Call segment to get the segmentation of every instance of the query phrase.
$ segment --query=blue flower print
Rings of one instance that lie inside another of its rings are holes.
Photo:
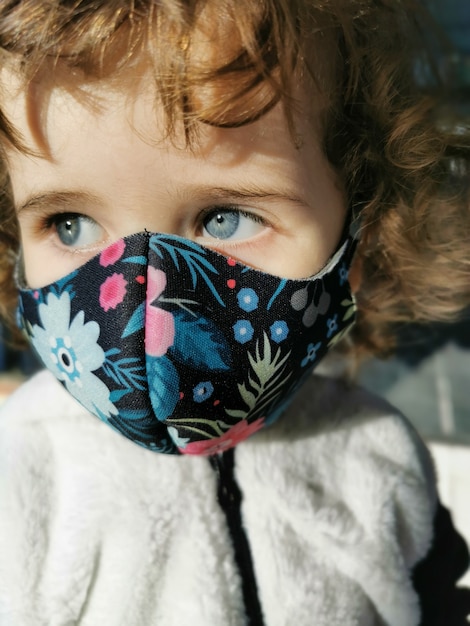
[[[331,337],[338,329],[338,325],[337,320],[338,316],[336,313],[333,317],[328,319],[327,322],[328,331],[327,332],[327,338],[331,338]]]
[[[234,335],[237,342],[242,344],[246,343],[252,339],[254,332],[253,325],[247,320],[238,320],[233,326]]]
[[[301,366],[304,367],[309,363],[314,361],[316,359],[317,353],[317,352],[321,346],[321,341],[316,344],[310,343],[307,348],[307,354],[301,363]]]
[[[41,303],[38,310],[42,327],[35,325],[32,330],[32,343],[43,361],[59,380],[63,382],[70,393],[88,410],[105,418],[118,414],[116,407],[110,400],[110,391],[102,381],[92,373],[103,365],[105,358],[104,350],[97,343],[100,332],[99,325],[94,321],[84,323],[84,312],[80,311],[71,321],[70,294],[64,291],[59,297],[52,293],[47,294],[46,303]]]
[[[259,300],[258,296],[255,291],[251,288],[242,288],[237,295],[238,304],[241,309],[247,312],[251,312],[257,308]]]
[[[284,340],[287,336],[289,331],[288,327],[285,321],[279,320],[275,322],[270,326],[270,333],[272,341],[279,343]]]
[[[202,382],[197,385],[193,390],[193,400],[198,403],[202,402],[209,398],[213,394],[214,388],[211,382],[207,381],[208,382]]]
[[[341,286],[345,284],[348,279],[348,270],[345,264],[341,264],[343,265],[339,268],[339,281]]]

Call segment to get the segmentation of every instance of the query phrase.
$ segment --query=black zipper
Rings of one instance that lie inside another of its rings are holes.
[[[218,490],[217,495],[219,504],[225,515],[235,554],[235,558],[241,577],[243,597],[249,626],[264,626],[262,612],[257,589],[257,585],[249,543],[243,525],[241,510],[242,495],[234,476],[234,450],[230,449],[222,454],[210,457],[210,463],[217,477]]]

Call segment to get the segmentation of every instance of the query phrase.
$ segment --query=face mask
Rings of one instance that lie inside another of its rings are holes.
[[[354,304],[347,278],[355,241],[348,238],[323,270],[307,280],[287,280],[258,271],[193,242],[174,236],[144,232],[119,240],[71,274],[45,288],[20,290],[19,320],[41,360],[84,407],[130,439],[146,448],[163,453],[215,454],[233,446],[275,420],[285,408],[295,391],[330,347],[354,321]]]

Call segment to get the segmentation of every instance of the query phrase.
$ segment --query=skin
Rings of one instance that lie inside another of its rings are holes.
[[[344,195],[336,176],[321,149],[319,126],[320,110],[297,116],[297,130],[302,138],[301,148],[295,147],[280,105],[255,123],[236,129],[222,129],[201,125],[199,139],[193,151],[185,147],[181,132],[172,140],[165,136],[163,116],[149,79],[140,81],[123,77],[120,86],[103,83],[71,89],[39,82],[24,90],[13,72],[4,69],[0,78],[4,111],[34,155],[24,154],[12,148],[6,151],[21,234],[26,279],[30,287],[42,287],[66,275],[121,237],[144,230],[177,234],[200,243],[266,272],[289,278],[305,278],[320,270],[338,246],[346,215]],[[239,214],[239,224],[230,237],[219,237],[220,222]]]

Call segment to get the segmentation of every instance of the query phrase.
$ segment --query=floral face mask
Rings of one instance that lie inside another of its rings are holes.
[[[163,453],[215,454],[233,446],[277,419],[298,387],[329,348],[352,325],[355,308],[347,277],[356,242],[349,237],[323,270],[310,279],[300,280],[284,279],[255,270],[189,240],[174,236],[144,232],[118,240],[77,270],[45,288],[20,290],[19,319],[43,363],[84,407],[130,439],[149,449]]]

